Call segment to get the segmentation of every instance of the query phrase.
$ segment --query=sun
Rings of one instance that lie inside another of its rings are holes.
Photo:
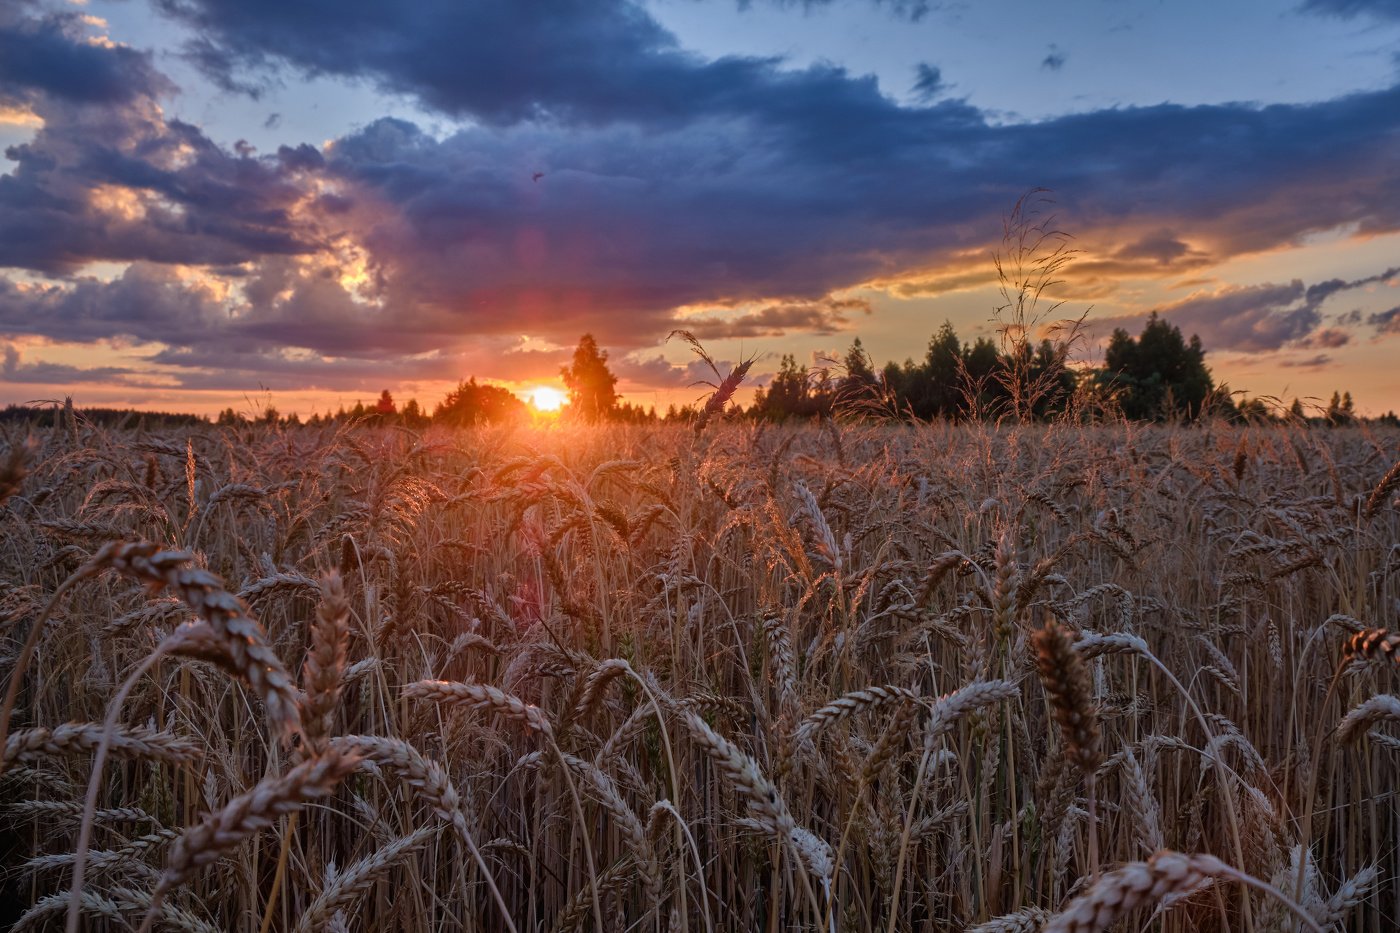
[[[535,409],[541,412],[558,412],[566,401],[565,395],[558,390],[550,387],[540,386],[530,391],[530,402]]]

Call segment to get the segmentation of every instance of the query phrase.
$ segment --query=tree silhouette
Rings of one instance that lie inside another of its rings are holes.
[[[1135,339],[1120,327],[1113,332],[1106,350],[1104,371],[1101,377],[1118,393],[1123,415],[1134,420],[1161,420],[1181,416],[1192,419],[1198,416],[1214,387],[1213,378],[1204,363],[1204,350],[1197,335],[1186,341],[1177,327],[1170,324],[1153,312],[1149,317],[1139,338]]]
[[[469,381],[460,383],[434,410],[433,421],[453,426],[468,426],[481,422],[495,423],[524,417],[527,411],[523,402],[512,393],[502,387],[486,384],[478,384],[473,376]]]
[[[597,421],[611,416],[616,406],[617,396],[615,389],[617,378],[607,367],[607,351],[600,351],[594,337],[587,333],[582,336],[574,353],[571,365],[561,368],[561,374],[564,382],[569,391],[570,411],[573,417],[588,421]]]

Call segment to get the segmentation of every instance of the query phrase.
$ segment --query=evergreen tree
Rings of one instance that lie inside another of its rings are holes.
[[[962,412],[962,346],[951,322],[945,320],[937,333],[930,339],[923,366],[912,374],[914,384],[909,387],[909,406],[916,416],[924,419],[941,418],[956,418]]]
[[[615,386],[618,378],[607,367],[607,352],[599,350],[596,340],[591,334],[583,334],[574,353],[571,365],[561,368],[561,374],[564,382],[569,391],[571,415],[586,421],[598,421],[609,417],[613,414],[617,401]]]
[[[1161,420],[1174,417],[1193,419],[1199,415],[1214,386],[1211,375],[1204,363],[1205,352],[1197,335],[1186,341],[1177,327],[1170,324],[1153,312],[1149,317],[1139,338],[1133,339],[1123,328],[1116,329],[1110,339],[1105,356],[1105,368],[1101,376],[1118,394],[1124,416],[1136,420]]]
[[[404,406],[401,414],[403,422],[407,427],[416,429],[424,427],[429,421],[428,417],[424,414],[416,399],[410,399]]]
[[[855,402],[872,397],[877,392],[879,381],[871,365],[870,358],[862,346],[861,339],[856,337],[846,355],[843,362],[845,374],[838,383],[838,393],[843,402]]]

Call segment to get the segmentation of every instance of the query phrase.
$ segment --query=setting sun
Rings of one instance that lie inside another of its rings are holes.
[[[565,394],[555,388],[540,386],[530,391],[530,403],[537,410],[543,412],[558,412],[566,401]]]

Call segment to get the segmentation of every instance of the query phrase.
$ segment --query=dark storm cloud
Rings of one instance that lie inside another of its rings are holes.
[[[159,7],[193,26],[202,37],[193,59],[227,87],[243,81],[237,74],[283,63],[307,73],[376,78],[387,90],[418,95],[430,106],[458,115],[470,114],[497,123],[511,123],[547,112],[584,120],[642,116],[660,121],[695,108],[733,109],[742,103],[729,98],[736,84],[771,66],[758,59],[724,59],[706,63],[682,51],[674,38],[638,6],[625,0],[475,0],[426,0],[409,4],[364,0],[156,0]]]
[[[33,106],[45,124],[30,142],[8,149],[5,156],[18,164],[0,178],[0,265],[62,274],[94,261],[150,261],[191,264],[235,264],[270,254],[306,253],[314,249],[314,229],[295,222],[291,211],[305,193],[294,178],[299,166],[228,152],[214,145],[194,126],[161,118],[149,105],[128,107],[75,107],[48,101]]]
[[[303,73],[373,79],[388,91],[415,95],[433,109],[505,125],[549,113],[555,118],[588,122],[633,118],[661,124],[690,115],[737,114],[767,109],[772,119],[790,118],[812,102],[805,100],[806,80],[789,81],[773,59],[730,57],[707,61],[689,53],[637,3],[624,0],[428,0],[406,3],[356,0],[155,0],[157,7],[190,25],[200,37],[187,52],[219,84],[231,88],[251,83],[248,74],[268,74],[285,65]],[[886,5],[899,14],[918,20],[928,9],[928,3],[894,0]],[[820,84],[824,74],[848,80],[842,70],[823,67],[807,71]]]
[[[1207,348],[1258,352],[1277,349],[1292,341],[1304,338],[1321,323],[1322,315],[1315,305],[1307,302],[1296,304],[1305,294],[1302,282],[1296,280],[1287,285],[1263,285],[1228,289],[1212,295],[1186,299],[1161,309],[1162,316],[1185,333],[1199,334]]]
[[[0,265],[64,274],[93,261],[151,261],[189,264],[236,263],[270,254],[309,252],[314,231],[293,222],[292,207],[305,195],[297,176],[306,160],[254,159],[246,148],[231,153],[214,144],[195,126],[165,118],[156,101],[174,87],[152,67],[149,56],[119,45],[89,42],[88,25],[72,15],[19,16],[12,11],[0,13],[0,101],[20,102],[43,122],[32,140],[5,150],[8,172],[0,176]]]
[[[39,17],[22,17],[0,11],[0,101],[7,97],[23,100],[30,95],[40,95],[70,102],[88,104],[120,104],[142,96],[149,96],[171,90],[171,84],[153,68],[149,55],[128,48],[89,44],[83,40],[83,24],[78,15],[53,13]]]
[[[124,274],[110,282],[85,277],[66,285],[24,285],[0,277],[0,332],[11,334],[30,334],[68,341],[87,343],[115,338],[139,340],[160,339],[175,343],[197,342],[216,332],[225,316],[221,305],[207,288],[184,282],[166,268],[139,262],[128,267]]]

